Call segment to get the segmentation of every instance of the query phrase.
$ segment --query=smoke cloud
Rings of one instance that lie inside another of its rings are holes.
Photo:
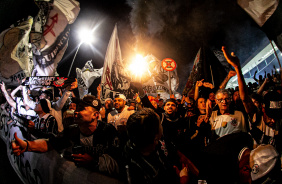
[[[147,54],[152,54],[161,59],[168,57],[174,58],[178,65],[178,74],[180,79],[180,83],[178,91],[182,92],[184,86],[188,78],[197,52],[201,46],[206,46],[212,49],[217,57],[225,66],[226,70],[230,69],[223,56],[221,50],[221,46],[225,45],[230,51],[234,51],[240,59],[242,63],[246,60],[259,48],[260,44],[265,41],[265,35],[244,11],[232,0],[219,1],[215,0],[199,0],[199,1],[185,0],[127,0],[127,4],[132,8],[130,15],[130,21],[132,30],[136,40],[135,45],[135,50]]]

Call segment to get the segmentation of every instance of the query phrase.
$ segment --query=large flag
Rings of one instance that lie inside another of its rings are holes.
[[[52,1],[46,0],[35,0],[40,10],[36,18],[30,35],[32,46],[33,55],[34,69],[32,76],[51,76],[55,75],[58,63],[62,58],[65,51],[68,45],[68,41],[70,32],[69,24],[72,24],[75,20],[80,10],[79,6],[79,2],[75,0],[56,0]]]
[[[31,72],[33,64],[31,58],[31,46],[29,43],[29,36],[31,28],[33,21],[32,17],[28,17],[27,20],[20,21],[16,24],[12,25],[11,27],[3,31],[0,35],[0,69],[1,77],[7,80],[14,75],[22,70],[28,77]]]
[[[128,97],[126,98],[130,98],[129,95],[130,79],[127,77],[128,75],[124,68],[124,63],[123,65],[121,51],[119,42],[117,29],[117,25],[115,25],[114,29],[109,42],[106,53],[103,68],[104,68],[102,77],[101,82],[101,100],[103,101],[107,98],[112,97],[116,93],[122,93]]]
[[[282,5],[281,1],[277,0],[237,0],[238,5],[247,12],[250,16],[261,28],[261,30],[263,30],[270,40],[273,40],[280,50],[281,52],[282,50]]]
[[[145,58],[146,62],[148,63],[148,67],[147,72],[145,72],[142,76],[142,82],[143,88],[146,93],[151,96],[157,96],[157,94],[160,94],[161,98],[167,99],[170,98],[169,83],[169,76],[168,71],[164,70],[161,65],[162,61],[158,60],[155,56],[151,55],[147,55]],[[174,94],[178,87],[179,83],[179,79],[177,75],[177,71],[176,69],[170,72],[171,79],[171,90]]]
[[[90,60],[91,61],[87,61],[85,65],[82,69],[76,68],[77,78],[79,94],[81,99],[82,99],[84,95],[88,94],[88,90],[90,86],[91,86],[95,79],[96,79],[102,76],[103,70],[103,68],[99,69],[94,69],[93,64],[92,66],[92,61]]]
[[[227,75],[227,73],[224,67],[223,66],[214,54],[209,48],[201,47],[203,48],[200,48],[196,56],[194,61],[194,65],[182,94],[183,95],[185,95],[193,97],[194,95],[194,90],[196,82],[204,78],[204,82],[209,82],[213,84],[216,90],[217,89],[218,89],[221,83]]]

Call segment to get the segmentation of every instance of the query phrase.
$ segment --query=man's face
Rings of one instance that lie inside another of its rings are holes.
[[[96,119],[98,119],[97,118],[99,114],[94,108],[90,106],[86,106],[78,105],[78,106],[74,114],[75,114],[74,119],[76,123],[78,123],[79,126],[86,126],[88,125]]]
[[[159,107],[162,107],[164,103],[163,100],[159,100]]]
[[[175,103],[173,102],[167,102],[164,107],[165,113],[169,115],[172,115],[176,113],[177,109],[177,107]]]
[[[43,111],[40,103],[38,101],[34,109],[34,110],[38,115],[38,113]]]
[[[69,107],[69,110],[76,110],[76,104],[75,103],[71,103]]]
[[[107,109],[111,109],[112,107],[112,102],[109,100],[108,99],[105,103],[105,108]]]
[[[126,103],[123,99],[119,98],[115,98],[114,103],[115,109],[119,111],[120,110],[121,110],[125,107],[125,103]]]
[[[188,108],[189,111],[192,111],[193,109],[193,103],[194,103],[189,97],[185,97],[185,104]]]
[[[229,109],[230,99],[228,94],[218,93],[216,96],[216,102],[218,105],[220,110],[224,110],[225,111]]]
[[[272,118],[271,118],[268,116],[267,115],[265,112],[264,108],[263,111],[263,119],[266,125],[272,128],[274,128],[276,124],[276,120]]]

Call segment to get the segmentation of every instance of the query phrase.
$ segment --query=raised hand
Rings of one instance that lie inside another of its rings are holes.
[[[204,79],[201,80],[196,82],[196,87],[204,86],[203,85],[203,83]]]
[[[229,70],[228,77],[230,78],[237,75],[236,71],[231,70],[230,72]],[[256,72],[257,72],[257,71],[256,70]]]
[[[231,54],[228,53],[225,46],[222,46],[222,49],[224,56],[229,64],[231,64],[235,69],[240,67],[240,61],[238,57],[233,53],[235,52],[231,52]]]

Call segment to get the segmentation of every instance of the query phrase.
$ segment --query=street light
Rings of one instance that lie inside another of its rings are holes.
[[[75,59],[79,49],[82,44],[85,43],[91,44],[92,43],[94,39],[93,35],[94,29],[92,30],[87,29],[83,29],[79,31],[79,34],[80,42],[77,48],[76,52],[72,61],[71,64],[67,77],[69,77],[70,73],[71,70]]]

